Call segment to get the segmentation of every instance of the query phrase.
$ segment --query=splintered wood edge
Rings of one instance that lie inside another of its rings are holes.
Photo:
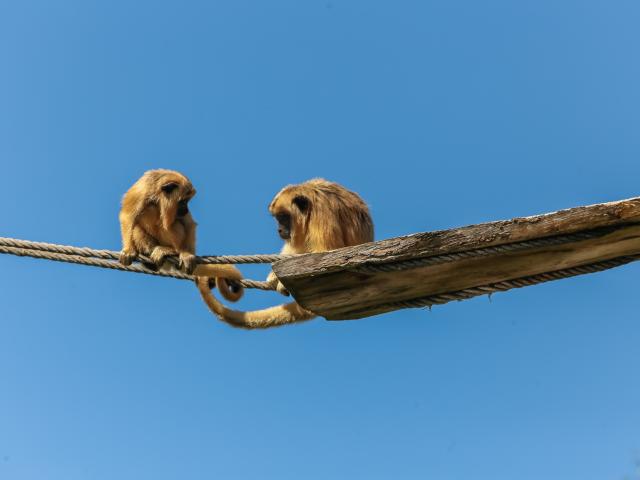
[[[464,290],[592,264],[621,257],[640,254],[640,224],[616,227],[604,236],[577,241],[567,244],[538,247],[529,250],[506,253],[496,253],[485,256],[462,259],[446,263],[414,268],[408,270],[360,275],[351,271],[337,272],[306,282],[298,280],[296,284],[303,306],[329,319],[338,320],[362,318],[404,308],[399,302],[455,292]]]
[[[575,233],[580,231],[640,222],[640,196],[624,200],[577,207],[545,214],[484,223],[446,230],[420,233],[383,240],[321,253],[306,254],[280,260],[273,264],[273,270],[277,277],[287,288],[292,287],[292,293],[295,293],[294,279],[350,269],[363,264],[377,264],[444,254],[558,235]]]

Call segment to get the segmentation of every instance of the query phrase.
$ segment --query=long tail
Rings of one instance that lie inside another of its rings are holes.
[[[247,329],[264,329],[309,320],[315,317],[313,313],[304,309],[294,302],[280,305],[260,310],[244,312],[229,309],[218,301],[211,292],[207,278],[198,277],[196,282],[202,298],[212,312],[218,316],[221,320],[235,327]]]
[[[205,278],[208,284],[209,277],[215,277],[215,285],[217,286],[224,298],[230,301],[237,301],[243,296],[244,288],[233,281],[243,279],[241,272],[234,265],[224,264],[200,264],[195,269],[194,274],[200,278]]]

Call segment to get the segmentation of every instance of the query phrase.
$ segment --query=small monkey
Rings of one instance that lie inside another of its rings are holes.
[[[313,179],[300,184],[286,186],[274,197],[268,209],[278,223],[278,235],[285,241],[281,253],[286,254],[315,253],[351,246],[373,241],[374,230],[373,222],[366,204],[360,196],[338,184],[321,179]],[[213,313],[232,326],[250,329],[266,328],[313,319],[315,315],[294,302],[280,305],[261,310],[245,312],[228,309],[212,295],[207,280],[197,279],[197,285],[203,299]],[[271,272],[267,281],[277,281],[276,275]],[[283,286],[278,282],[278,292],[287,293]]]
[[[196,224],[189,211],[188,203],[197,192],[188,178],[180,173],[172,170],[159,169],[147,171],[124,195],[119,216],[123,245],[119,260],[123,265],[129,265],[140,255],[148,256],[153,263],[145,262],[146,267],[154,269],[161,268],[168,256],[178,256],[179,266],[186,273],[216,278],[215,283],[225,298],[234,301],[239,299],[243,293],[243,289],[235,283],[232,288],[225,279],[238,280],[243,277],[238,269],[231,265],[197,265],[197,259],[195,255],[196,239]]]

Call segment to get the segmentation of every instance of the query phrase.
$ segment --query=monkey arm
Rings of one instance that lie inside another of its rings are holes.
[[[197,259],[195,255],[196,243],[196,225],[189,213],[189,215],[180,222],[176,222],[174,225],[174,229],[182,229],[182,232],[176,232],[175,239],[182,238],[182,241],[176,246],[178,251],[180,262],[180,268],[190,274],[196,269]]]
[[[196,228],[197,224],[193,220],[189,213],[188,218],[185,218],[184,224],[184,239],[182,249],[183,250],[192,254],[195,254],[196,248]]]
[[[144,210],[146,205],[144,199],[144,195],[141,191],[140,180],[137,181],[125,194],[122,200],[122,204],[119,216],[122,236],[123,250],[131,250],[135,249],[133,234],[134,225],[137,225],[140,216]]]
[[[130,215],[125,214],[121,211],[120,218],[120,222],[122,242],[122,248],[123,252],[132,253],[134,254],[137,253],[133,237],[133,229],[135,221]]]
[[[130,265],[137,258],[140,253],[149,254],[151,250],[157,243],[154,239],[149,236],[127,215],[121,215],[121,229],[123,246],[119,258],[120,263],[124,265]]]
[[[277,277],[273,271],[271,271],[268,276],[266,280],[272,288],[273,288],[281,294],[285,296],[289,296],[290,294],[284,285],[279,281]]]
[[[268,275],[266,281],[277,291],[281,294],[285,296],[289,296],[290,294],[284,285],[279,281],[277,277],[272,270]],[[288,240],[283,246],[280,253],[283,254],[290,254],[299,253],[291,246]]]
[[[140,246],[136,241],[136,229],[139,228],[138,223],[141,215],[146,205],[141,200],[136,183],[124,196],[119,216],[122,240],[122,250],[119,261],[125,265],[130,265],[141,251]],[[145,254],[150,254],[148,250]]]

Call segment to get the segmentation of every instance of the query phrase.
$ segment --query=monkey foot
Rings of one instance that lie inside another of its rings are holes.
[[[135,252],[127,251],[126,251],[122,250],[119,256],[119,261],[122,265],[127,266],[131,265],[133,261],[137,258],[137,254]]]
[[[192,274],[195,269],[197,265],[197,257],[192,254],[185,254],[183,253],[179,255],[179,268],[183,271],[188,274]]]

